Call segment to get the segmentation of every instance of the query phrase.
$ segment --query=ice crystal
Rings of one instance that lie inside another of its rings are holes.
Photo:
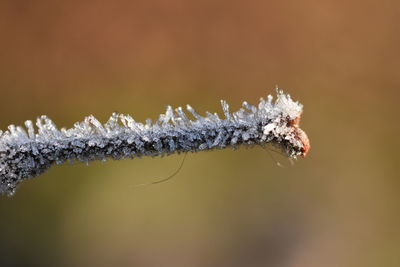
[[[277,99],[274,103],[271,95],[265,100],[261,98],[257,107],[243,101],[243,107],[232,114],[229,110],[229,106],[225,101],[221,101],[224,116],[222,120],[218,115],[207,112],[205,117],[200,115],[188,104],[186,108],[196,120],[190,120],[181,107],[174,109],[168,105],[165,114],[161,114],[156,122],[147,119],[145,124],[135,121],[131,116],[114,113],[104,125],[91,115],[86,117],[84,121],[75,123],[73,128],[67,129],[63,128],[59,130],[53,122],[46,116],[39,117],[36,122],[37,132],[32,121],[25,121],[25,129],[11,124],[5,132],[0,131],[0,194],[14,195],[16,187],[22,180],[35,177],[47,170],[51,165],[75,160],[86,162],[93,160],[104,160],[108,158],[118,159],[135,157],[168,155],[173,153],[192,152],[229,147],[236,147],[240,145],[260,145],[271,143],[281,148],[289,157],[304,156],[309,148],[308,140],[304,132],[298,128],[298,121],[302,111],[302,105],[292,100],[290,96],[278,90]]]

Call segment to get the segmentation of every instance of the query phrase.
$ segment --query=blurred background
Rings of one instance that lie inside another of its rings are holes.
[[[46,113],[60,127],[69,127],[91,113],[104,122],[114,111],[133,115],[136,120],[156,119],[168,103],[176,107],[190,104],[203,114],[206,110],[220,113],[219,99],[226,99],[235,111],[244,99],[256,105],[259,98],[274,93],[276,84],[305,106],[301,126],[309,135],[312,147],[308,158],[297,160],[292,167],[288,160],[257,147],[234,151],[230,149],[188,155],[181,171],[169,182],[139,188],[134,185],[167,177],[178,168],[183,155],[152,159],[140,159],[55,166],[39,178],[24,182],[12,198],[0,196],[0,266],[315,266],[400,266],[400,199],[398,122],[400,39],[400,2],[394,0],[372,1],[335,1],[316,0],[294,1],[177,1],[4,1],[0,3],[0,130]],[[286,167],[277,167],[277,161]]]

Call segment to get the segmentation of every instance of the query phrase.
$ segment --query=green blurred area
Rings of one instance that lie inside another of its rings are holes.
[[[244,99],[255,105],[259,98],[273,93],[276,84],[305,105],[301,126],[310,137],[312,147],[308,158],[297,160],[292,167],[288,160],[257,147],[189,154],[180,173],[167,183],[141,187],[134,186],[168,176],[179,166],[182,155],[153,159],[141,159],[56,166],[40,177],[22,184],[13,198],[0,198],[0,266],[364,266],[400,266],[399,206],[400,202],[398,120],[400,41],[400,1],[209,1],[0,1],[1,58],[0,63],[0,130],[46,113],[60,127],[69,127],[91,113],[104,122],[113,111],[131,114],[136,119],[155,118],[170,104],[176,107],[190,104],[202,113],[220,111],[219,100],[225,98],[235,111]],[[277,167],[277,160],[286,168]]]

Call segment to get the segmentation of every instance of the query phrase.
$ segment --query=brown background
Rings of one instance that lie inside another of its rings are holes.
[[[182,156],[98,163],[55,166],[39,178],[24,183],[13,198],[0,197],[0,265],[7,266],[22,264],[29,266],[263,266],[400,266],[399,128],[398,121],[400,40],[399,29],[400,1],[369,1],[214,1],[2,1],[0,6],[0,128],[5,129],[10,124],[19,124],[43,114],[50,116],[60,126],[68,126],[92,113],[104,122],[113,111],[132,114],[136,119],[157,118],[167,104],[177,106],[189,103],[199,111],[220,111],[219,100],[226,99],[236,110],[244,99],[256,104],[259,97],[273,93],[276,83],[305,105],[302,127],[310,136],[312,147],[309,157],[299,160],[292,167],[286,159],[274,154],[275,160],[260,148],[208,152],[188,155],[183,170],[169,182],[143,188],[134,185],[167,176],[177,168]],[[276,160],[288,167],[278,168]]]

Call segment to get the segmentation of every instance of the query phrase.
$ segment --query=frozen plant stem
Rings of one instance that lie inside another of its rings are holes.
[[[0,131],[0,194],[13,195],[17,186],[22,180],[35,177],[47,170],[53,163],[60,164],[66,161],[78,160],[84,162],[95,160],[130,158],[145,156],[160,156],[184,152],[195,152],[213,149],[231,147],[235,148],[240,145],[263,145],[269,143],[279,147],[289,157],[305,156],[308,152],[310,146],[307,136],[299,127],[299,121],[302,110],[302,104],[293,101],[289,95],[277,89],[277,99],[273,103],[273,98],[270,94],[266,100],[261,99],[257,107],[243,101],[243,108],[233,113],[229,112],[229,106],[225,101],[221,101],[223,111],[225,118],[221,119],[218,115],[207,112],[205,117],[200,115],[188,104],[187,109],[195,119],[189,119],[181,107],[174,109],[168,105],[165,114],[161,114],[156,122],[147,119],[145,124],[135,121],[131,116],[114,113],[103,126],[93,115],[86,117],[84,121],[75,123],[73,128],[58,130],[55,124],[47,116],[42,116],[36,120],[37,133],[31,120],[25,122],[26,129],[19,126],[10,125],[5,132]]]

